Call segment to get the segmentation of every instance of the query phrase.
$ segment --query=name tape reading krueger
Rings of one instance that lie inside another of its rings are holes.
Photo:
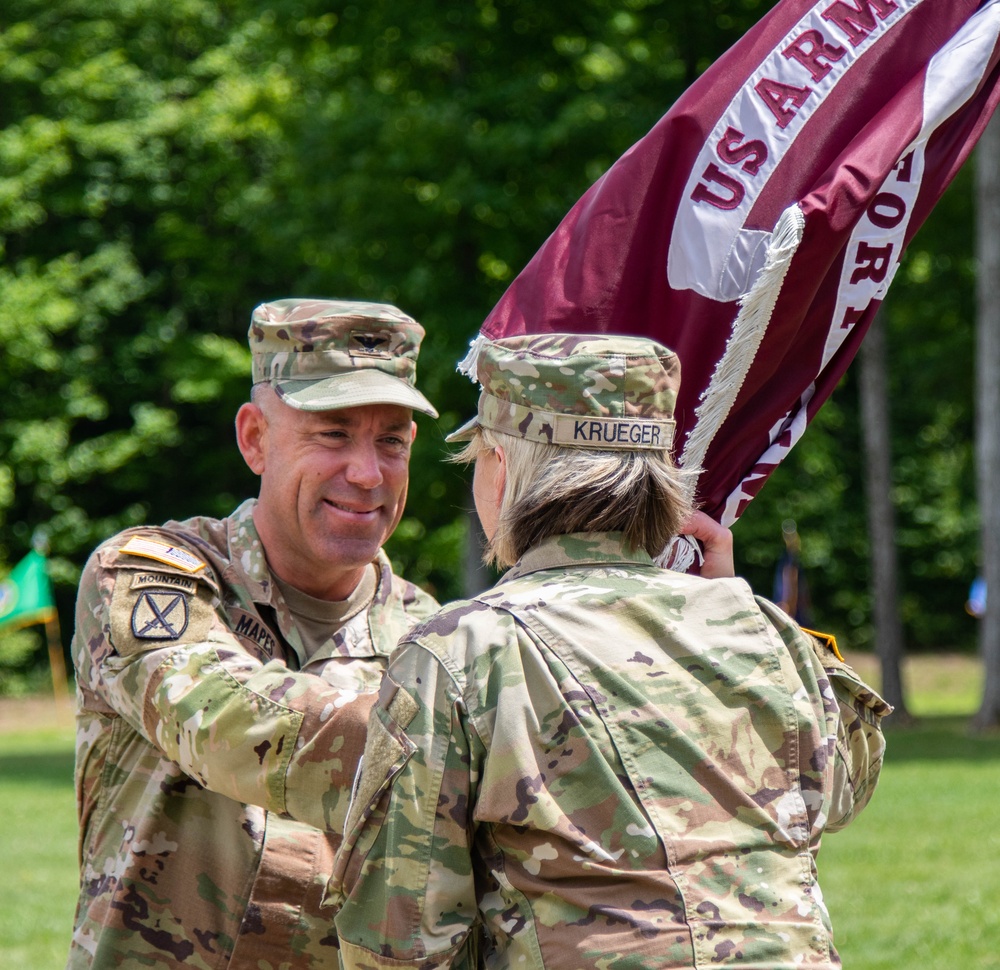
[[[675,428],[674,422],[612,418],[579,417],[571,415],[553,415],[553,442],[559,444],[611,448],[627,448],[663,450],[671,447]]]

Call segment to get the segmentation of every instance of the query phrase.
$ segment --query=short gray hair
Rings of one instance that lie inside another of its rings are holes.
[[[506,482],[495,534],[488,544],[483,557],[487,563],[509,568],[526,552],[546,538],[570,533],[621,532],[629,546],[659,556],[693,509],[686,484],[691,475],[678,469],[667,451],[600,450],[555,446],[479,427],[465,448],[450,459],[468,465],[487,452],[502,446],[506,459]]]

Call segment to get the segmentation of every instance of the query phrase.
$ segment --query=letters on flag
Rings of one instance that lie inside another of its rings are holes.
[[[681,465],[702,469],[696,490],[700,506],[725,525],[732,524],[795,443],[850,363],[896,272],[902,252],[971,150],[1000,98],[998,79],[999,0],[783,0],[688,90],[661,120],[587,191],[511,285],[481,327],[480,340],[533,332],[615,332],[651,336],[678,353],[682,366],[676,449]]]

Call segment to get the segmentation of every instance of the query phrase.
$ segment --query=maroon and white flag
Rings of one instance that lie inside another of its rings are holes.
[[[531,332],[614,332],[651,336],[680,354],[682,378],[677,410],[679,462],[701,470],[696,492],[701,508],[726,525],[733,523],[797,440],[850,363],[894,276],[901,254],[977,141],[998,100],[1000,0],[783,0],[693,85],[646,136],[625,153],[580,199],[491,311],[464,366],[468,366],[481,340]]]

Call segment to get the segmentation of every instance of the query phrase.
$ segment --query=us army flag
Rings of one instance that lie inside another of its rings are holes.
[[[897,270],[902,252],[971,150],[998,102],[999,0],[783,0],[691,87],[646,136],[625,153],[577,203],[500,300],[481,327],[481,339],[531,332],[615,332],[652,336],[680,354],[683,376],[677,412],[679,461],[688,468],[702,468],[696,494],[704,510],[727,526],[734,522],[805,429],[850,363]]]

